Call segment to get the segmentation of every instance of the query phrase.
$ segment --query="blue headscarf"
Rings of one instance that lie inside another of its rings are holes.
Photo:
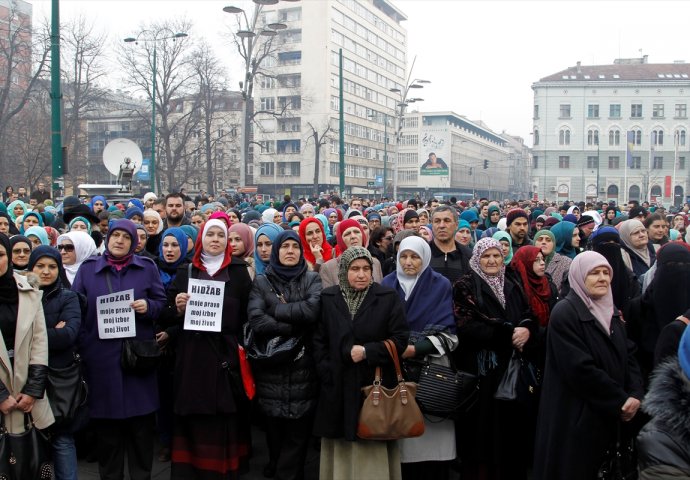
[[[556,252],[572,259],[576,257],[576,252],[572,244],[573,232],[576,227],[576,224],[564,220],[551,227],[551,231],[554,235],[556,240]]]
[[[320,221],[323,226],[323,230],[326,234],[327,240],[329,241],[333,238],[333,234],[331,228],[328,223],[328,220],[326,216],[322,214],[316,214],[315,217],[316,218]]]
[[[141,200],[140,200],[136,198],[131,198],[133,199],[130,199],[127,205],[128,208],[135,207],[139,208],[142,212],[145,208],[145,207]]]
[[[37,237],[40,241],[42,245],[50,246],[50,242],[46,231],[44,227],[36,226],[32,226],[24,232],[24,236],[28,237],[33,236]]]
[[[186,259],[188,243],[187,240],[187,235],[180,227],[170,227],[163,232],[161,236],[161,241],[159,245],[159,257],[161,268],[159,268],[160,277],[164,287],[166,290],[175,277],[177,269]],[[171,236],[176,239],[180,247],[180,256],[175,262],[170,263],[165,260],[163,249],[163,244],[166,236]]]
[[[44,287],[42,285],[41,289],[49,288],[59,282],[66,287],[69,288],[70,284],[67,278],[60,253],[53,247],[45,245],[41,245],[32,250],[27,268],[28,271],[32,271],[38,260],[44,257],[48,257],[54,260],[58,267],[58,276],[55,283]]]
[[[179,228],[184,232],[187,237],[191,239],[193,244],[191,248],[187,252],[186,259],[191,261],[194,255],[195,251],[195,247],[198,235],[199,235],[199,230],[195,226],[191,225],[181,225]]]
[[[308,269],[304,258],[302,245],[298,234],[293,230],[285,230],[278,234],[273,244],[269,261],[272,272],[285,281],[290,281],[302,274]],[[282,244],[289,240],[297,241],[300,251],[298,263],[294,266],[287,266],[282,264],[279,259],[279,252]]]
[[[257,230],[254,237],[256,246],[260,235],[266,235],[271,242],[275,244],[276,239],[280,233],[284,231],[279,225],[271,223],[262,224]],[[256,274],[263,274],[267,265],[267,264],[262,261],[258,253],[258,249],[256,247],[254,252],[255,266],[255,270]]]
[[[143,221],[143,210],[137,206],[133,206],[128,208],[125,212],[125,218],[131,220],[135,215],[139,215],[142,219]]]
[[[105,197],[100,195],[97,195],[91,198],[90,207],[93,212],[93,210],[95,202],[99,201],[103,202],[104,206],[104,210],[108,210],[109,206]]]
[[[20,226],[20,234],[24,235],[25,233],[24,225],[24,221],[27,217],[32,216],[38,219],[39,224],[40,228],[45,226],[42,216],[37,212],[33,212],[33,211],[25,214],[23,218],[22,222]]]

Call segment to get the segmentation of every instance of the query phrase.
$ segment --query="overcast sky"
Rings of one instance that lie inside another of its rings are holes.
[[[423,111],[452,111],[473,120],[483,120],[493,131],[520,135],[531,146],[532,82],[573,65],[579,60],[585,65],[610,64],[615,59],[649,55],[649,63],[665,63],[690,59],[687,22],[690,17],[690,1],[627,0],[608,1],[588,0],[565,1],[557,0],[393,0],[409,18],[405,23],[409,37],[409,63],[417,56],[413,77],[432,81],[418,95],[426,100],[419,108]],[[233,24],[230,15],[221,12],[224,5],[236,5],[251,8],[251,2],[243,0],[60,0],[62,22],[81,14],[92,20],[100,30],[107,32],[112,45],[135,32],[138,26],[151,20],[186,16],[195,23],[194,37],[205,36],[214,47],[218,56],[228,60],[229,87],[236,89],[241,67],[224,35]],[[34,6],[34,22],[50,15],[50,0],[29,0]]]

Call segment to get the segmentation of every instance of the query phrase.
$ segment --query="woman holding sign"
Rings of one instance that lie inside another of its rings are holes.
[[[169,303],[174,304],[178,312],[177,323],[183,326],[178,338],[175,372],[174,425],[171,475],[173,479],[223,479],[236,476],[240,467],[246,467],[250,445],[249,404],[239,379],[238,338],[246,321],[247,304],[251,283],[246,263],[232,254],[232,249],[228,241],[228,228],[222,220],[212,219],[205,223],[196,244],[192,265],[180,268],[168,292]]]
[[[297,337],[299,340],[283,361],[270,358],[253,363],[259,408],[267,418],[266,430],[269,453],[269,463],[264,470],[264,475],[270,478],[278,472],[281,479],[299,479],[304,477],[304,465],[313,422],[313,412],[316,406],[318,390],[316,371],[311,350],[311,335],[320,317],[319,301],[322,288],[318,273],[309,271],[299,236],[296,232],[289,230],[279,234],[273,243],[269,264],[263,275],[259,275],[254,282],[249,301],[249,326],[259,345],[276,337]]]
[[[85,260],[76,275],[72,289],[85,295],[88,300],[87,314],[80,328],[78,343],[84,362],[89,389],[89,412],[98,437],[97,453],[101,478],[124,478],[125,453],[132,480],[150,478],[153,460],[154,438],[154,413],[158,407],[158,393],[155,368],[147,372],[133,373],[124,371],[122,367],[123,343],[152,342],[154,338],[154,320],[158,318],[166,302],[165,294],[156,266],[150,259],[133,255],[138,243],[136,225],[128,219],[113,220],[107,236],[104,255]]]

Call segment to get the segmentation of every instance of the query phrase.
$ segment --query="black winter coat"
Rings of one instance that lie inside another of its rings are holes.
[[[657,368],[648,393],[643,403],[643,410],[652,416],[652,420],[643,428],[637,440],[640,480],[670,480],[690,477],[690,410],[686,407],[690,399],[690,383],[680,367],[677,357],[671,357]]]
[[[400,358],[408,343],[409,329],[405,316],[403,303],[396,291],[374,282],[353,319],[338,286],[323,289],[321,297],[321,319],[314,337],[314,355],[321,384],[314,430],[315,435],[327,438],[342,438],[355,442],[359,413],[363,400],[361,388],[372,384],[376,366],[382,366],[382,384],[387,387],[395,387],[397,383],[393,362],[383,342],[388,339],[394,340]],[[366,360],[355,364],[352,360],[351,352],[353,345],[363,345],[366,351]]]
[[[49,366],[55,368],[63,368],[72,364],[76,350],[76,343],[82,319],[82,311],[78,293],[64,288],[59,279],[50,290],[44,290],[42,300],[43,307],[47,330],[49,354]],[[60,321],[65,321],[65,326],[61,328],[55,328]]]
[[[629,397],[643,399],[643,389],[639,368],[634,356],[634,345],[627,337],[623,321],[616,314],[612,318],[610,336],[604,329],[577,294],[572,290],[566,298],[557,303],[550,317],[547,339],[547,356],[537,429],[534,464],[534,480],[579,480],[595,478],[606,451],[614,443],[622,407]]]
[[[293,419],[301,418],[310,413],[316,406],[318,391],[318,381],[312,353],[311,338],[320,316],[320,296],[322,288],[320,276],[315,272],[306,271],[289,282],[284,280],[274,273],[269,264],[264,275],[258,275],[254,281],[248,304],[249,326],[258,337],[268,337],[302,335],[305,344],[304,353],[296,360],[281,366],[269,367],[253,365],[253,371],[257,392],[257,402],[263,413],[270,417]],[[287,303],[281,303],[275,294],[281,292]]]
[[[251,283],[246,263],[240,259],[234,257],[229,265],[214,276],[212,280],[225,282],[221,332],[203,332],[180,329],[177,345],[177,356],[175,366],[175,389],[174,412],[179,415],[202,414],[210,415],[236,413],[241,409],[233,389],[232,377],[228,370],[239,374],[238,337],[241,341],[242,327],[246,321],[247,304]],[[178,269],[176,277],[167,292],[168,303],[174,306],[177,293],[188,291],[189,270],[188,266],[183,266]],[[210,280],[207,273],[192,266],[192,278]],[[175,318],[178,325],[182,326],[184,322],[184,315]]]

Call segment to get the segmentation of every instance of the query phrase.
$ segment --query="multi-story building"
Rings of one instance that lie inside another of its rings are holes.
[[[259,187],[260,192],[281,195],[288,192],[294,196],[311,195],[318,192],[330,192],[338,188],[340,171],[338,132],[339,100],[339,50],[342,49],[343,65],[345,168],[346,193],[366,192],[368,184],[383,174],[384,140],[388,141],[388,151],[392,151],[394,140],[392,122],[388,127],[389,135],[385,138],[386,122],[393,119],[399,98],[391,89],[402,89],[405,81],[407,34],[401,23],[407,17],[388,0],[324,0],[266,6],[262,12],[262,22],[266,25],[277,22],[287,25],[273,40],[277,50],[274,56],[267,58],[263,67],[270,70],[270,75],[254,78],[254,105],[256,111],[277,111],[281,115],[261,115],[254,131],[253,170],[248,173]],[[315,170],[315,148],[320,148],[320,163]],[[314,142],[314,132],[322,141]]]
[[[2,46],[0,57],[0,84],[4,86],[9,76],[11,85],[21,91],[25,90],[31,81],[32,71],[32,14],[33,8],[31,4],[23,0],[0,0],[0,42]]]
[[[532,190],[542,198],[553,200],[611,200],[622,202],[629,200],[652,200],[678,204],[683,202],[688,189],[688,180],[686,159],[690,158],[689,127],[687,108],[690,101],[690,64],[679,62],[668,64],[650,64],[646,56],[638,59],[618,59],[613,64],[595,66],[577,65],[543,78],[533,84],[534,96],[534,116],[532,174]]]

